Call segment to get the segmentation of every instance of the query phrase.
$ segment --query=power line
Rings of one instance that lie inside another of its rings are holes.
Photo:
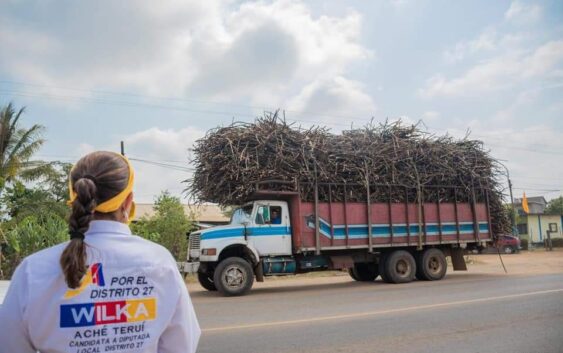
[[[526,188],[521,188],[513,187],[513,189],[518,190],[522,190],[527,191],[525,190],[537,191],[554,192],[559,192],[563,190],[563,189],[544,189]]]
[[[238,113],[234,114],[230,112],[196,109],[180,107],[158,105],[156,104],[123,101],[107,100],[101,98],[89,97],[65,96],[46,94],[29,93],[25,92],[21,93],[13,91],[12,92],[0,89],[0,93],[8,94],[14,96],[31,98],[48,99],[67,101],[77,101],[89,103],[96,103],[132,107],[143,107],[181,111],[203,114],[219,115],[232,117],[247,118],[253,119],[255,116],[242,113]],[[351,128],[352,124],[347,124],[335,122],[313,120],[302,118],[301,120],[290,118],[286,118],[289,122],[308,124],[315,124],[324,125],[339,126]],[[356,119],[359,122],[368,122],[368,120]],[[353,118],[347,118],[352,120]]]
[[[563,184],[555,184],[557,185],[551,184],[532,183],[524,182],[515,182],[514,184],[518,186],[540,187],[557,188],[563,186]]]
[[[192,168],[188,168],[172,164],[163,163],[156,161],[147,160],[134,158],[128,158],[132,161],[148,164],[177,171],[192,172],[196,170]]]
[[[254,116],[242,113],[233,114],[232,112],[218,111],[203,109],[197,109],[181,107],[167,106],[155,104],[124,101],[109,100],[101,98],[80,96],[63,96],[59,95],[23,92],[15,90],[0,88],[0,93],[32,98],[44,98],[67,101],[81,101],[95,103],[135,107],[144,107],[192,112],[193,113],[218,115],[229,116],[237,115],[243,118],[254,118]],[[525,151],[535,153],[555,155],[562,155],[563,153],[555,151],[527,148],[512,145],[487,143],[488,146]],[[315,124],[326,125],[351,127],[351,125],[342,123],[321,121],[301,118],[302,119],[285,118],[293,123]],[[360,119],[334,115],[317,115],[328,117],[345,118],[365,123],[371,122],[371,120]],[[493,137],[478,135],[473,135],[473,137],[485,139],[497,139]],[[426,127],[440,133],[445,130],[436,129],[426,125]],[[124,95],[144,97],[142,95],[128,94],[122,94]],[[286,110],[288,112],[293,112],[300,114],[298,111]],[[88,92],[97,92],[95,91],[81,90]],[[255,108],[250,105],[245,107]],[[0,82],[12,82],[10,81],[0,81]],[[172,98],[161,98],[164,99],[174,99]],[[446,129],[445,133],[450,133]],[[180,98],[176,100],[182,101]]]
[[[266,106],[248,105],[237,103],[228,103],[209,100],[205,100],[189,98],[184,98],[146,95],[135,93],[130,93],[100,90],[94,90],[79,88],[68,88],[57,86],[51,86],[47,85],[5,80],[0,80],[0,84],[7,84],[24,86],[39,87],[43,88],[82,92],[90,94],[96,94],[120,96],[126,96],[139,98],[165,100],[187,103],[195,102],[196,103],[211,104],[238,107],[257,110],[264,110]],[[305,114],[322,117],[363,120],[369,123],[369,120],[361,119],[345,115],[321,113],[307,110],[298,111],[298,110],[285,109],[286,112],[292,113],[300,115]],[[269,106],[269,110],[275,110],[277,109]]]
[[[209,100],[160,96],[132,93],[121,92],[102,90],[96,90],[72,87],[65,87],[15,81],[5,80],[0,80],[0,84],[4,84],[26,86],[71,91],[88,93],[89,94],[97,94],[119,96],[125,96],[139,98],[143,98],[174,101],[186,103],[191,102],[239,107],[253,109],[263,110],[265,106],[248,105],[237,103],[228,103]],[[368,123],[372,119],[358,119],[357,117],[335,114],[329,114],[310,111],[285,109],[284,111],[300,115],[305,114],[322,117],[350,119]],[[93,97],[75,96],[66,97],[68,98],[83,99],[90,99]],[[18,91],[11,88],[7,88],[8,91],[17,92],[24,94],[29,94],[31,93]],[[497,138],[481,135],[472,135],[478,137],[501,140]],[[217,112],[221,114],[232,114],[227,112]],[[426,127],[438,130],[429,126],[425,124]],[[269,110],[277,110],[274,108],[270,107]],[[306,122],[315,122],[308,119]],[[206,109],[205,112],[212,112]],[[536,133],[542,133],[544,132],[538,131]],[[300,120],[291,119],[299,122]],[[169,107],[161,107],[168,109]],[[533,131],[526,133],[534,133]]]

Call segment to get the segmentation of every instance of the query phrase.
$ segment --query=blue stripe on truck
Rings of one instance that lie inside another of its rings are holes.
[[[284,226],[277,226],[275,227],[265,226],[263,227],[248,227],[247,230],[249,236],[276,236],[291,235],[291,228]],[[207,231],[202,233],[201,238],[202,240],[211,239],[225,238],[230,237],[243,237],[244,228],[230,228],[228,229],[213,230]]]
[[[343,225],[334,225],[333,230],[334,236],[331,236],[331,229],[329,223],[320,218],[320,233],[326,237],[337,239],[342,239],[346,237],[346,227]],[[368,238],[368,226],[365,224],[348,225],[348,237],[354,239]],[[390,229],[389,225],[375,224],[372,227],[372,237],[390,237]],[[457,229],[456,224],[447,223],[441,226],[443,235],[450,235],[457,234]],[[394,236],[405,236],[408,234],[406,225],[392,225]],[[460,234],[473,234],[474,231],[472,222],[460,223]],[[426,235],[439,235],[439,224],[426,224]],[[419,225],[409,225],[410,236],[417,236],[419,233]],[[479,223],[479,233],[489,233],[487,221]],[[307,226],[312,229],[315,229],[314,222],[308,221]]]
[[[291,234],[291,228],[284,226],[270,227],[272,226],[264,226],[262,227],[248,227],[248,236],[282,236]],[[230,229],[210,230],[202,233],[201,240],[234,237],[243,237],[244,228],[228,228]],[[364,224],[362,225],[348,225],[348,233],[350,239],[356,239],[367,238],[368,234],[368,226]],[[390,227],[387,225],[375,224],[372,227],[372,237],[390,237]],[[442,224],[442,235],[457,235],[456,224]],[[334,239],[342,239],[346,237],[346,230],[344,225],[334,225]],[[393,225],[393,232],[394,236],[407,236],[407,225]],[[326,237],[331,238],[331,232],[330,225],[321,219],[320,233]],[[464,223],[460,225],[460,234],[474,234],[473,223]],[[436,224],[426,224],[426,231],[427,235],[439,235],[439,226]],[[488,234],[489,230],[487,221],[479,223],[479,232]],[[410,236],[418,236],[419,225],[409,225]],[[308,227],[314,229],[314,223],[307,223]]]

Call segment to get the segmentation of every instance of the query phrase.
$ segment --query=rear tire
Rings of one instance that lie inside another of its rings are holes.
[[[214,283],[218,291],[225,296],[239,296],[247,294],[251,288],[254,280],[254,274],[251,266],[247,261],[242,258],[236,257],[229,257],[220,262],[216,268],[214,274]]]
[[[409,252],[402,250],[398,250],[391,253],[387,258],[385,262],[384,270],[385,274],[391,283],[406,283],[410,282],[414,279],[416,272],[416,263],[414,258]]]
[[[380,254],[379,265],[379,273],[383,281],[383,282],[388,283],[392,283],[392,282],[387,275],[386,270],[386,265],[387,259],[389,255],[388,253],[382,253]]]
[[[443,252],[439,249],[433,248],[429,248],[418,254],[417,259],[417,268],[416,275],[417,279],[422,280],[426,280],[430,281],[437,280],[441,280],[446,274],[447,268],[447,264],[445,256]]]
[[[197,274],[198,280],[201,286],[207,290],[210,291],[217,291],[217,289],[213,281],[213,274],[210,275],[206,273],[198,272]]]
[[[355,263],[353,268],[348,270],[350,275],[354,280],[364,282],[374,281],[378,277],[379,273],[378,265],[374,263]]]

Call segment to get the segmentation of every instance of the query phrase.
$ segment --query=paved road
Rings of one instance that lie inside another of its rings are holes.
[[[224,298],[202,290],[198,285],[190,285],[190,290],[203,331],[198,352],[246,352],[308,352],[433,352],[526,352],[563,352],[563,274],[523,275],[515,276],[456,273],[439,282],[416,282],[400,285],[390,285],[377,281],[373,283],[358,283],[344,277],[292,280],[263,284],[244,297]]]
[[[9,286],[10,281],[0,280],[0,305],[1,305],[6,294]]]

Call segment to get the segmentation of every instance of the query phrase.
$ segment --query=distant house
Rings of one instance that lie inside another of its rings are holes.
[[[548,202],[546,200],[543,196],[538,196],[536,197],[527,197],[527,200],[530,214],[543,214]],[[514,205],[517,212],[520,216],[524,216],[526,214],[522,207],[522,198],[514,198]]]
[[[520,237],[534,243],[543,243],[547,237],[549,232],[551,238],[559,238],[563,237],[563,215],[548,215],[544,214],[547,203],[546,199],[542,196],[527,198],[529,210],[530,211],[527,215],[522,208],[522,199],[515,199],[515,208],[518,215],[518,222],[517,227]]]
[[[184,211],[187,216],[191,218],[193,216],[196,222],[196,225],[201,228],[206,228],[212,226],[227,224],[230,219],[226,216],[218,205],[210,204],[193,205],[191,204],[184,204]],[[150,217],[155,214],[154,205],[152,204],[144,204],[136,204],[136,213],[134,221],[137,221],[144,217]]]

